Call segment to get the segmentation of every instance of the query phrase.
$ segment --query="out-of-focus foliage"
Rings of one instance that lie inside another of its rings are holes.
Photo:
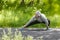
[[[35,11],[39,10],[46,15],[49,20],[50,18],[51,24],[50,26],[54,28],[54,27],[59,28],[60,28],[59,25],[60,27],[60,0],[0,0],[0,27],[20,27],[24,25],[26,23],[27,23],[30,18],[34,15]],[[38,23],[37,25],[33,25],[33,27],[42,27],[43,26],[44,28],[44,25],[39,24],[41,25],[39,25]],[[31,25],[31,27],[32,27],[32,26]]]

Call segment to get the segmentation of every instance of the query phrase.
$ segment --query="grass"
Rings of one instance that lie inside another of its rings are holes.
[[[21,10],[23,9],[15,10],[8,10],[4,9],[6,10],[1,10],[0,13],[1,11],[0,16],[0,27],[20,27],[27,23],[34,14],[36,10],[37,9],[33,10],[32,8],[34,7],[30,8],[29,7],[23,11]],[[55,14],[51,16],[47,16],[47,15],[50,15],[48,14],[46,15],[47,14],[44,14],[48,17],[46,18],[50,19],[51,22],[50,27],[54,28],[57,27],[55,28],[60,28],[59,25],[60,27],[59,23],[60,25],[60,20],[59,22],[60,18],[59,20],[60,16],[60,15],[56,14]],[[40,24],[36,25],[33,25],[33,27],[40,28],[38,27],[43,28],[44,26],[45,25],[38,25]],[[32,27],[32,26],[31,25],[31,27]],[[42,27],[42,26],[43,26],[43,27]]]
[[[4,27],[14,27],[15,28],[15,27],[21,27],[28,22],[28,20],[30,20],[30,18],[35,14],[35,11],[40,10],[41,12],[44,13],[51,22],[51,24],[50,27],[52,27],[52,28],[60,28],[60,7],[59,4],[60,4],[59,0],[57,0],[56,1],[54,0],[52,1],[52,0],[46,0],[46,1],[44,0],[42,1],[42,0],[34,0],[32,1],[32,0],[24,0],[24,2],[22,0],[1,0],[0,3],[1,6],[0,6],[0,27],[3,27],[4,28]],[[38,25],[33,25],[33,27],[36,27],[36,28],[41,28],[41,27],[43,28],[44,27],[45,27],[44,25],[39,25],[39,24]],[[32,2],[30,3],[30,2]],[[31,27],[32,27],[32,26]],[[43,27],[42,26],[43,26]]]

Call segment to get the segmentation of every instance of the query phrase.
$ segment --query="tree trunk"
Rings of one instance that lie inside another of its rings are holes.
[[[20,6],[24,6],[25,4],[24,0],[22,0]]]
[[[33,6],[34,0],[32,0],[32,1],[28,3],[28,6]]]

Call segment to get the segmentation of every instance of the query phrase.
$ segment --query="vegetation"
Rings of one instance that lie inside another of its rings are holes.
[[[49,20],[50,18],[51,23],[50,27],[55,28],[60,28],[60,0],[0,0],[0,27],[21,27],[22,26],[34,15],[35,11],[39,10],[46,15]],[[32,26],[31,27],[35,28],[33,27],[42,28],[42,25],[44,28],[44,25],[37,24]]]

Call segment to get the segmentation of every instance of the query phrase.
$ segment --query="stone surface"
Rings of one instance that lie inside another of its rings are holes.
[[[11,29],[12,34],[10,35],[14,35],[16,30],[20,31],[21,32],[24,37],[25,35],[25,37],[29,35],[33,37],[35,38],[32,40],[40,40],[38,39],[45,40],[60,40],[60,29],[51,28],[48,30],[36,28],[22,28],[24,29],[20,28],[12,28]],[[0,38],[1,38],[5,30],[6,35],[8,33],[8,29],[10,29],[10,28],[0,28]],[[18,33],[18,32],[17,31],[17,33]]]

